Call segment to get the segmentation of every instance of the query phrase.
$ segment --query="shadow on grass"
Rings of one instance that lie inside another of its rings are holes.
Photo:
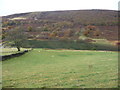
[[[67,49],[82,50],[103,50],[107,51],[105,50],[110,51],[119,51],[118,47],[117,46],[109,45],[100,44],[94,43],[90,43],[82,41],[78,42],[70,41],[45,41],[33,40],[29,40],[29,46],[25,46],[27,47],[38,48],[42,48],[57,49]]]

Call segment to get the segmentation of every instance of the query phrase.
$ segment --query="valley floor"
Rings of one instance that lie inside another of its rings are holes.
[[[46,50],[37,48],[19,57],[16,57],[2,62],[3,84],[2,82],[3,88],[117,88],[118,86],[118,54],[117,52],[107,51],[87,51],[81,50],[83,51],[77,50],[51,50]]]

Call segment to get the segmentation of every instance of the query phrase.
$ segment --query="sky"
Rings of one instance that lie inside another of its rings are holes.
[[[79,10],[83,9],[81,10],[86,9],[105,9],[114,10],[118,10],[118,4],[119,0],[0,0],[0,16],[2,16],[18,13],[32,12],[39,11],[50,11],[65,10]]]

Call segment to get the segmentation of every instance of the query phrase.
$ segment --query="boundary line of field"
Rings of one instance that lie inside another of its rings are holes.
[[[8,59],[20,56],[28,52],[30,50],[24,50],[24,51],[13,54],[1,56],[3,58],[1,60],[3,61]]]
[[[120,52],[118,51],[113,51],[101,50],[75,50],[63,49],[44,49],[44,50],[52,52],[53,51],[54,52],[62,52],[69,51],[76,52],[80,51],[91,52],[91,51],[96,52]],[[60,51],[58,51],[58,50],[59,50]]]

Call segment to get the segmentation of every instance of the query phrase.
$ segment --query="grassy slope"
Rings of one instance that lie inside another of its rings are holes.
[[[118,47],[110,43],[108,40],[104,39],[91,39],[97,41],[95,42],[90,42],[90,43],[86,41],[75,41],[77,42],[73,41],[68,41],[70,40],[62,41],[50,41],[46,40],[48,41],[33,40],[29,40],[29,44],[34,48],[37,48],[35,47],[40,48],[44,48],[59,49],[64,48],[65,49],[69,49],[84,50],[102,50],[117,51],[118,49]]]
[[[53,87],[66,88],[92,88],[99,87],[103,88],[108,87],[106,88],[112,87],[110,88],[117,87],[117,81],[118,75],[117,77],[118,69],[118,63],[117,56],[118,56],[117,52],[104,52],[88,51],[84,51],[60,50],[51,50],[33,49],[35,50],[31,51],[20,57],[17,57],[3,62],[3,87],[13,87],[26,88],[24,87],[31,88],[36,88],[41,87],[46,88],[50,87],[55,88]]]

